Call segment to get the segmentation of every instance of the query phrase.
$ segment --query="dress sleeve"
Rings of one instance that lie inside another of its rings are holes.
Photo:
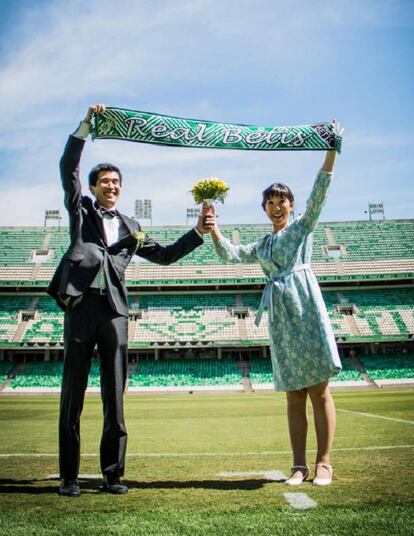
[[[323,207],[324,206],[332,176],[331,172],[320,170],[317,176],[311,193],[308,199],[307,204],[306,211],[300,219],[300,223],[311,232],[315,227]]]
[[[217,254],[222,261],[229,263],[254,263],[258,261],[257,250],[257,242],[246,245],[234,245],[227,239],[223,237],[217,242],[213,242]]]

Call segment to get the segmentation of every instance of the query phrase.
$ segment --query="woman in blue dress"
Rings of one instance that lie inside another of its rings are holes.
[[[329,378],[341,372],[341,364],[328,315],[317,280],[310,266],[312,247],[312,232],[316,225],[325,201],[335,162],[336,152],[330,149],[318,174],[304,213],[289,223],[289,218],[294,202],[293,194],[285,184],[274,183],[264,191],[262,206],[273,225],[273,232],[248,245],[234,245],[221,234],[217,224],[211,233],[217,254],[223,261],[233,263],[259,263],[267,279],[256,321],[258,326],[264,309],[268,309],[270,348],[275,390],[286,392],[288,423],[293,456],[292,473],[286,484],[299,485],[308,477],[309,471],[306,461],[307,414],[306,405],[308,395],[313,408],[317,442],[314,485],[329,485],[332,481],[332,467],[330,463],[330,451],[333,441],[336,423],[335,406],[328,386]],[[336,123],[336,132],[340,134],[340,125]]]

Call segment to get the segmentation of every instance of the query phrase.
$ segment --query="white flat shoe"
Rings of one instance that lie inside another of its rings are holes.
[[[308,466],[294,465],[296,466],[292,466],[291,471],[292,476],[285,481],[285,485],[286,484],[293,486],[300,485],[305,481],[309,474],[309,470]],[[299,470],[303,470],[303,475],[300,477],[293,477],[293,474]]]
[[[318,486],[326,486],[332,484],[333,469],[331,465],[322,463],[318,463],[315,467],[321,467],[325,468],[328,472],[330,477],[326,478],[322,478],[316,477],[313,479],[313,485]]]

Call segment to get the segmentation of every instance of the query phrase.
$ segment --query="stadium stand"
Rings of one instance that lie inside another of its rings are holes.
[[[349,260],[363,261],[385,259],[409,259],[413,257],[414,238],[413,227],[406,222],[390,221],[380,221],[372,222],[368,229],[366,222],[352,222],[327,224],[333,235],[336,244],[340,244],[344,246],[346,250],[346,255]]]
[[[267,341],[267,316],[265,315],[258,329],[254,322],[261,296],[260,292],[217,293],[187,294],[154,294],[130,295],[131,312],[141,311],[141,318],[136,319],[130,338],[130,344],[176,341],[206,340],[229,341]],[[361,341],[389,339],[402,340],[414,333],[414,287],[398,288],[369,288],[361,290],[324,290],[323,295],[335,334],[349,341]],[[51,298],[30,296],[0,296],[0,343],[63,343],[63,314]],[[239,310],[246,312],[241,318],[236,315]],[[17,338],[18,327],[22,328]]]
[[[129,375],[128,392],[141,391],[188,391],[243,390],[242,376],[236,362],[230,359],[169,359],[165,360],[139,362],[138,367]],[[413,383],[414,377],[414,353],[406,355],[383,354],[364,356],[361,360],[372,383],[378,386]],[[63,362],[30,362],[13,378],[5,392],[21,391],[36,392],[58,391],[60,386]],[[270,358],[252,358],[249,362],[250,371],[247,375],[253,390],[268,390],[273,388],[273,376]],[[333,387],[366,386],[370,385],[348,359],[342,358],[343,370],[330,381]],[[93,360],[88,385],[89,391],[99,391],[100,385],[99,360]],[[5,382],[13,366],[9,362],[6,367],[0,367],[0,384]]]
[[[262,340],[267,338],[267,323],[265,315],[262,325],[258,328],[253,324],[261,296],[260,292],[240,293],[194,294],[174,294],[162,295],[158,294],[132,295],[130,299],[131,311],[143,311],[142,318],[136,321],[134,334],[130,337],[131,342],[149,341],[191,340],[195,337],[202,339],[242,340],[236,316],[232,316],[232,311],[245,307],[247,315],[242,319],[246,329],[246,339]],[[382,338],[390,336],[407,337],[414,332],[414,288],[392,288],[372,289],[350,290],[333,291],[325,290],[323,294],[335,334],[356,339],[373,338]],[[0,296],[0,339],[1,343],[12,342],[17,329],[22,324],[26,325],[17,342],[61,342],[63,335],[63,315],[51,298]],[[33,317],[26,319],[31,312]]]
[[[233,389],[236,387],[242,390],[242,379],[240,373],[236,371],[234,361],[228,360],[204,359],[191,359],[187,360],[177,359],[178,360],[146,361],[139,363],[137,371],[131,375],[129,382],[128,390],[132,391],[137,387],[141,390],[202,390]]]
[[[358,384],[364,382],[359,371],[355,369],[348,359],[341,359],[343,369],[340,373],[333,378],[333,382],[338,383]]]
[[[251,369],[250,374],[253,390],[272,389],[273,383],[273,376],[271,363],[270,359],[250,359],[250,365]],[[336,386],[352,386],[367,385],[361,376],[358,370],[350,363],[348,359],[342,359],[343,370],[339,374],[332,378],[331,383]]]
[[[389,221],[322,223],[314,231],[313,265],[316,275],[327,280],[338,279],[356,279],[360,276],[375,278],[386,275],[401,277],[414,271],[414,229],[413,220],[389,220]],[[50,227],[34,228],[7,227],[0,229],[0,285],[33,286],[39,283],[44,285],[50,278],[55,267],[69,243],[67,229]],[[158,281],[171,285],[183,284],[188,281],[243,281],[248,284],[250,279],[259,282],[264,280],[260,270],[256,265],[234,266],[219,266],[210,237],[206,237],[204,245],[171,267],[159,267],[143,262],[134,262],[127,271],[127,279],[131,285],[151,285]],[[222,225],[222,232],[236,243],[247,243],[257,240],[272,229],[267,225]],[[147,230],[153,238],[163,244],[173,242],[185,231],[185,227],[155,227]],[[341,255],[330,256],[335,251]]]
[[[89,391],[96,390],[100,391],[100,367],[98,359],[93,359],[91,363],[91,367],[88,380],[88,389]]]
[[[10,372],[14,366],[14,364],[13,363],[5,362],[0,362],[0,385],[4,383],[7,379]]]
[[[130,297],[130,323],[129,327],[130,367],[129,390],[173,389],[186,390],[226,388],[231,389],[264,388],[272,388],[272,374],[268,351],[268,326],[266,312],[258,329],[254,322],[265,280],[258,265],[223,265],[218,260],[209,236],[203,245],[173,266],[163,267],[136,259],[128,268],[126,276]],[[414,220],[386,220],[382,221],[328,222],[318,224],[313,237],[313,268],[320,283],[338,345],[348,354],[351,348],[356,348],[366,369],[365,375],[344,357],[344,369],[334,383],[340,385],[366,385],[368,379],[378,386],[413,381],[411,354],[414,350]],[[2,390],[59,389],[62,361],[63,313],[45,293],[46,287],[69,242],[67,229],[52,227],[2,227],[0,233],[0,384],[7,384]],[[222,225],[223,233],[236,244],[253,242],[271,231],[271,226],[262,224]],[[152,227],[147,233],[162,244],[170,243],[182,235],[186,227]],[[88,387],[91,391],[100,389],[99,361],[93,359]],[[14,359],[21,364],[7,380],[9,363]],[[183,359],[187,349],[193,349],[196,357]],[[247,365],[243,373],[236,359],[243,359]],[[45,362],[38,362],[39,353],[44,353]],[[390,343],[394,353],[388,353]]]
[[[273,376],[271,363],[270,359],[254,358],[250,360],[250,374],[249,374],[252,385],[253,390],[271,389],[273,384]]]
[[[22,391],[34,392],[39,391],[60,391],[63,367],[63,361],[45,362],[32,361],[24,365],[19,372],[11,381],[9,386],[5,392]],[[98,359],[92,360],[88,384],[88,390],[93,391],[99,391],[100,387],[100,372]],[[0,366],[0,379],[2,376],[2,369]],[[8,370],[12,367],[8,364]]]
[[[406,382],[408,380],[414,380],[414,353],[408,354],[397,354],[387,355],[375,354],[362,357],[362,361],[368,374],[373,380],[382,384]]]
[[[55,390],[60,389],[61,379],[63,367],[63,362],[31,362],[26,364],[23,371],[12,380],[10,386],[13,391],[19,388],[26,389],[32,391],[39,389]]]

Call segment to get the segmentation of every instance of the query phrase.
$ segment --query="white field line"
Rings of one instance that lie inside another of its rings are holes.
[[[286,475],[282,471],[270,470],[268,471],[264,471],[242,472],[221,472],[216,474],[216,476],[224,478],[242,477],[257,476],[261,476],[271,481],[279,481],[283,480],[283,481],[287,479]]]
[[[286,455],[292,455],[289,449],[284,451],[264,451],[230,452],[188,452],[178,453],[180,452],[141,453],[137,452],[127,453],[127,457],[152,458],[168,458],[217,457],[254,456],[258,457],[263,456]],[[414,448],[414,443],[407,445],[370,446],[366,447],[353,447],[332,449],[331,452],[368,451],[382,450],[405,449]],[[21,458],[26,457],[39,458],[43,457],[48,458],[57,458],[59,453],[0,453],[0,458]],[[99,457],[99,453],[82,453],[80,457]],[[316,452],[316,449],[309,449],[308,452]]]
[[[295,509],[305,510],[317,507],[317,503],[306,494],[304,493],[290,493],[288,492],[283,494],[286,499],[291,506]]]
[[[414,425],[414,421],[407,420],[398,418],[390,417],[362,412],[336,408],[337,413],[338,412],[347,413],[361,416],[379,419],[388,420],[407,424]]]
[[[283,472],[274,470],[272,471],[241,472],[221,472],[216,474],[216,476],[224,478],[240,477],[261,476],[271,481],[285,481],[287,477]],[[295,509],[305,510],[317,507],[317,503],[305,493],[297,492],[295,493],[289,492],[283,494],[289,504]]]
[[[79,480],[95,480],[102,479],[102,474],[93,474],[81,473],[77,476]],[[60,479],[60,475],[56,473],[55,474],[51,474],[47,475],[46,479],[53,480],[55,480]]]

